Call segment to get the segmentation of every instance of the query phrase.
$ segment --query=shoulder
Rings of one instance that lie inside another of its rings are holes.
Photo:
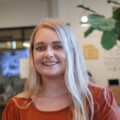
[[[120,120],[120,113],[118,109],[117,105],[112,93],[108,88],[102,87],[98,85],[94,85],[90,87],[90,90],[92,94],[94,103],[95,116],[93,117],[98,118],[102,118],[104,120],[109,120],[107,119],[112,120],[115,118],[116,120]]]
[[[21,93],[17,95],[12,97],[8,102],[6,106],[9,107],[13,107],[11,108],[15,107],[13,108],[19,108],[24,107],[28,104],[31,103],[31,100],[28,95],[24,92],[22,93]]]
[[[29,98],[29,94],[26,92],[22,92],[20,93],[13,97],[19,98],[29,99],[27,98]]]
[[[110,92],[109,90],[104,87],[101,86],[96,84],[92,84],[90,87],[90,90],[95,101],[98,97],[99,98],[103,96],[105,91]]]
[[[26,96],[25,98],[25,94],[21,93],[21,94],[15,96],[11,98],[10,98],[5,107],[2,114],[2,120],[8,120],[9,117],[11,118],[9,120],[14,120],[14,119],[19,117],[19,113],[21,113],[21,109],[24,109],[28,107],[31,103],[30,98],[29,100]]]
[[[115,104],[115,102],[112,92],[107,88],[103,87],[99,85],[95,85],[97,84],[93,85],[90,87],[91,94],[92,92],[93,99],[95,103],[98,102],[99,104],[106,103],[112,104],[114,102]]]

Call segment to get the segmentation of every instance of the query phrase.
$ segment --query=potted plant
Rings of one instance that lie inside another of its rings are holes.
[[[118,41],[120,42],[120,7],[118,8],[114,11],[113,10],[113,14],[111,18],[106,18],[105,16],[97,14],[96,13],[88,15],[88,21],[90,25],[88,29],[84,32],[84,36],[86,37],[90,34],[95,30],[98,30],[102,32],[101,44],[103,48],[107,49],[105,50],[110,50],[112,48],[116,45],[117,45]]]

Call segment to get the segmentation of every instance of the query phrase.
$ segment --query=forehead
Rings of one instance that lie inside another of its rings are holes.
[[[48,42],[61,41],[59,36],[56,32],[55,30],[48,28],[39,28],[34,37],[34,43],[41,42]]]

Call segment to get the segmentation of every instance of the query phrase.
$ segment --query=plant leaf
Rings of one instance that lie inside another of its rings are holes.
[[[91,24],[91,26],[94,30],[95,29],[102,31],[113,31],[111,30],[115,29],[115,27],[116,21],[114,19],[110,18],[104,18],[99,21],[97,21]]]
[[[101,43],[104,49],[109,50],[114,47],[117,43],[117,37],[115,32],[113,31],[107,31],[103,32]]]
[[[120,21],[117,21],[116,23],[115,30],[116,34],[117,32],[117,37],[119,41],[120,39]]]
[[[111,30],[115,29],[116,22],[117,21],[112,18],[105,18],[101,20],[99,24],[99,30],[104,31],[113,31]]]
[[[113,13],[113,18],[117,20],[120,20],[120,7],[116,9]]]
[[[95,23],[93,22],[98,22],[102,20],[104,17],[103,15],[95,14],[91,14],[87,16],[89,21],[87,21],[91,24]]]
[[[115,28],[116,20],[112,18],[105,18],[104,16],[95,14],[90,14],[89,16],[88,14],[88,19],[89,23],[93,29],[96,29],[102,31],[110,31]]]
[[[84,37],[86,37],[91,33],[92,33],[94,29],[91,27],[89,27],[84,33]]]

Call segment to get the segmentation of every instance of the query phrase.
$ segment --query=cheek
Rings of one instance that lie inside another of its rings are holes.
[[[42,55],[35,52],[33,52],[33,60],[35,65],[40,63],[42,56]]]
[[[65,52],[62,52],[61,54],[66,61],[67,57],[67,56]]]
[[[66,64],[67,60],[66,54],[64,52],[63,54],[62,52],[61,57],[65,64]]]

